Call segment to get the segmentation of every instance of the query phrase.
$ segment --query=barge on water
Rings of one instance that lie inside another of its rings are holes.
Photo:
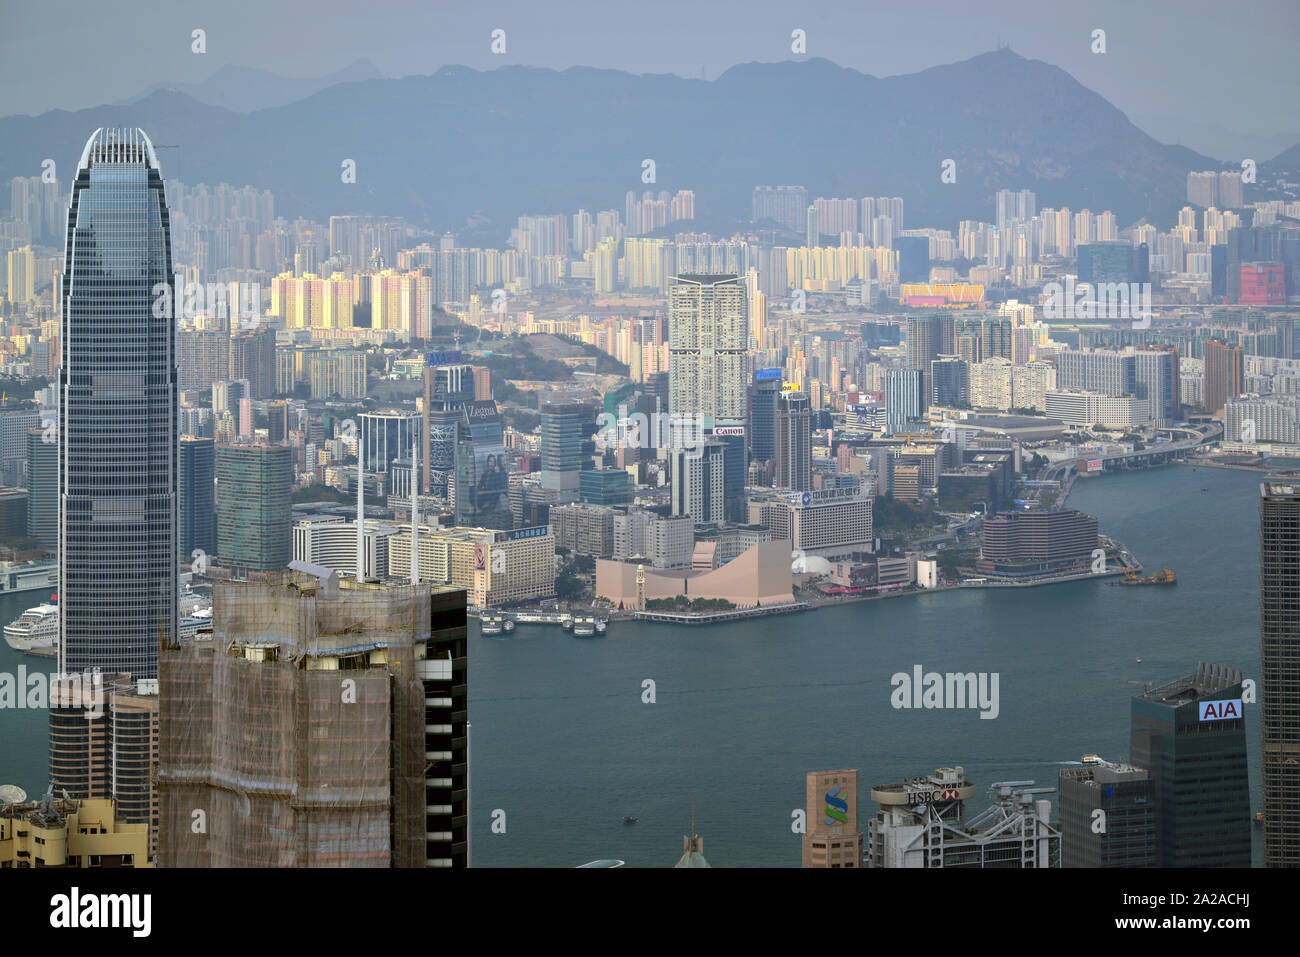
[[[1140,578],[1136,572],[1129,572],[1122,578],[1112,583],[1121,586],[1168,585],[1177,585],[1176,577],[1173,571],[1166,568],[1152,576]]]

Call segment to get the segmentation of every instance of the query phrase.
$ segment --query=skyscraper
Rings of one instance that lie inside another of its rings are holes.
[[[746,352],[748,345],[747,301],[744,283],[736,275],[683,275],[674,277],[669,290],[669,343],[670,411],[675,416],[699,416],[706,428],[720,421],[743,425],[746,415]]]
[[[953,356],[944,356],[929,362],[928,398],[931,405],[949,406],[969,401],[969,364],[960,358]]]
[[[937,318],[931,315],[908,317],[906,324],[908,369],[924,373],[928,372],[930,363],[936,359],[940,353],[939,331]]]
[[[508,498],[510,468],[504,444],[503,422],[495,401],[488,399],[465,402],[462,411],[464,419],[456,452],[456,508],[457,524],[468,526],[507,529],[512,525]]]
[[[723,522],[725,516],[724,461],[725,447],[722,442],[708,441],[696,448],[678,448],[671,451],[671,495],[673,515],[689,515],[696,524],[715,524]]]
[[[776,487],[802,491],[812,490],[811,445],[811,411],[806,393],[794,391],[780,393],[776,412],[775,449],[776,470],[775,481]]]
[[[1243,394],[1244,370],[1244,349],[1239,345],[1232,345],[1212,339],[1204,341],[1204,408],[1212,414],[1224,409],[1227,398],[1234,398]]]
[[[478,375],[474,367],[459,363],[460,352],[429,354],[424,376],[423,447],[420,457],[424,493],[445,499],[454,494],[456,458],[460,427],[465,418],[463,410],[466,403],[476,399]]]
[[[219,446],[216,451],[216,475],[217,547],[220,563],[239,575],[280,570],[287,566],[292,556],[291,518],[292,448],[288,446],[249,443]]]
[[[276,395],[275,369],[275,331],[268,325],[260,325],[255,328],[240,330],[229,337],[229,378],[246,380],[250,383],[249,398],[262,399]]]
[[[107,672],[129,672],[134,679],[156,679],[159,643],[176,635],[178,587],[176,475],[177,367],[172,308],[154,308],[174,301],[169,212],[154,147],[141,129],[99,129],[86,142],[72,187],[64,264],[62,364],[59,371],[60,575],[60,670],[77,672],[95,667]]]
[[[587,426],[591,417],[585,407],[577,403],[544,403],[541,408],[540,439],[541,484],[544,489],[557,491],[560,501],[574,501],[578,498],[582,460],[582,442],[590,432]]]
[[[39,541],[41,545],[50,550],[57,549],[59,524],[58,471],[58,445],[46,440],[45,429],[31,429],[27,435],[28,460],[27,471],[29,492],[27,510],[27,535]]]
[[[1062,767],[1059,780],[1061,848],[1061,866],[1066,868],[1099,867],[1141,868],[1157,866],[1157,821],[1153,782],[1147,770],[1088,756],[1080,766]]]
[[[215,444],[213,439],[182,435],[179,445],[179,474],[178,539],[181,562],[189,562],[196,548],[209,556],[215,556],[217,551],[215,486]]]
[[[1177,355],[1173,352],[1141,349],[1134,355],[1134,376],[1137,396],[1148,400],[1152,419],[1158,426],[1167,427],[1177,417],[1178,401]]]
[[[751,461],[763,463],[775,457],[776,410],[782,384],[781,369],[766,369],[755,372],[751,391],[749,431]]]
[[[1295,599],[1300,592],[1300,485],[1268,481],[1261,485],[1261,679],[1259,699],[1262,735],[1264,862],[1265,867],[1300,867],[1300,713],[1296,708],[1296,690],[1300,677],[1300,610]]]
[[[886,376],[886,434],[891,435],[903,430],[908,421],[919,418],[923,409],[922,376],[921,371],[890,369]]]
[[[1131,765],[1148,770],[1154,783],[1158,833],[1158,867],[1249,867],[1251,862],[1250,811],[1245,725],[1242,709],[1242,672],[1200,661],[1195,672],[1132,698]]]

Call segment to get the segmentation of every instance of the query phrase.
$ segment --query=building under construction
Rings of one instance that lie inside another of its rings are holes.
[[[975,795],[975,784],[964,778],[964,768],[938,768],[932,776],[908,779],[898,783],[873,787],[870,798],[881,807],[875,818],[868,823],[866,866],[880,868],[1042,868],[1059,866],[1060,834],[1050,823],[1050,801],[1036,797],[1056,790],[1052,788],[1034,788],[1032,781],[999,782],[989,788],[995,804],[973,817],[967,818],[964,803]]]
[[[468,766],[466,704],[466,596],[464,590],[425,585],[386,585],[339,579],[325,569],[276,573],[265,582],[219,583],[214,587],[214,629],[210,640],[191,640],[160,651],[159,867],[463,867],[468,865]]]

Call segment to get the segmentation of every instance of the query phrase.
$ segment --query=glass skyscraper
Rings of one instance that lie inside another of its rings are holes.
[[[67,226],[62,309],[62,363],[59,373],[59,448],[60,670],[77,672],[98,667],[105,672],[129,672],[134,679],[157,678],[158,644],[175,640],[177,624],[177,366],[172,305],[174,298],[169,213],[155,150],[142,129],[100,129],[86,142],[72,187]]]
[[[1243,677],[1241,671],[1199,661],[1195,672],[1132,698],[1130,764],[1150,772],[1157,821],[1156,865],[1162,867],[1249,867],[1251,863],[1250,803],[1245,724],[1243,712]]]
[[[1300,867],[1300,704],[1300,582],[1300,484],[1271,480],[1260,486],[1261,650],[1262,667],[1259,699],[1261,714],[1262,749],[1264,866],[1269,867]]]

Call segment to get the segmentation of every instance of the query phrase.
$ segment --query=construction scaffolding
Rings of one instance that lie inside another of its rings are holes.
[[[214,628],[211,640],[194,640],[163,648],[160,655],[159,867],[422,867],[426,865],[425,786],[425,691],[420,675],[430,639],[430,586],[322,582],[310,574],[288,570],[263,583],[218,583],[214,588]]]

